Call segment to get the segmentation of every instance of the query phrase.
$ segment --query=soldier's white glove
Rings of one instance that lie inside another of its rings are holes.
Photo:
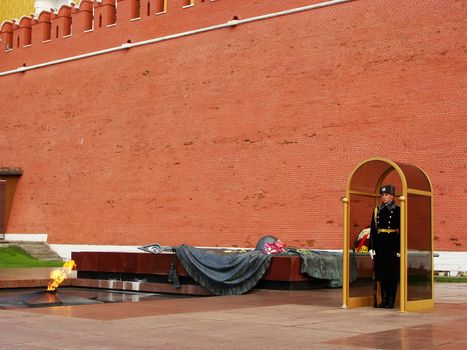
[[[399,259],[401,255],[400,254],[400,253],[397,253],[396,255]]]
[[[376,256],[376,252],[372,249],[370,249],[369,252],[371,258],[373,261],[375,254]]]

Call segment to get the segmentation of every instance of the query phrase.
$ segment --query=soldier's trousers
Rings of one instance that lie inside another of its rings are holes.
[[[398,281],[397,280],[395,281],[382,281],[380,282],[381,288],[381,296],[383,300],[383,302],[387,303],[387,299],[392,299],[393,303],[395,301],[397,290],[397,285]]]

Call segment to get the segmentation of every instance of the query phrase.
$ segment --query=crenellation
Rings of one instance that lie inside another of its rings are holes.
[[[71,13],[72,7],[67,5],[62,5],[57,14],[52,11],[51,22],[52,32],[51,39],[54,40],[60,39],[71,34],[71,30],[72,22]]]
[[[4,51],[11,50],[13,46],[13,28],[14,22],[12,21],[4,21],[0,29],[0,35],[1,43],[3,44],[4,48],[2,49],[6,50]]]
[[[168,4],[167,0],[155,0],[155,13],[158,14],[166,13],[167,12]]]
[[[15,20],[2,22],[0,34],[4,48],[0,53],[7,50],[19,50],[26,46],[33,46],[50,41],[56,41],[65,37],[72,37],[81,38],[85,32],[90,32],[113,26],[125,26],[128,22],[137,19],[155,19],[157,15],[176,12],[198,5],[204,5],[204,1],[185,0],[81,0],[79,4],[63,5],[57,10],[41,11],[36,18],[25,16],[17,24]]]
[[[102,0],[102,2],[97,2],[99,1],[94,2],[94,29],[96,30],[104,28],[108,26],[116,23],[116,5],[115,0]]]
[[[117,24],[119,24],[124,23],[133,19],[138,18],[141,16],[140,5],[140,0],[117,0],[117,14],[118,12],[117,20]]]
[[[24,63],[24,55],[28,56],[28,62],[34,63],[41,63],[88,52],[96,51],[112,46],[117,47],[128,41],[135,41],[151,39],[160,36],[164,36],[221,23],[231,19],[232,5],[239,4],[234,0],[214,2],[206,0],[87,0],[81,0],[79,4],[63,5],[57,10],[42,11],[36,19],[32,17],[30,29],[26,26],[19,27],[14,21],[4,21],[0,34],[3,41],[4,50],[0,50],[0,65],[3,70],[13,69]],[[264,4],[260,1],[251,2],[251,7],[259,9],[265,6],[267,0],[263,0]],[[274,8],[288,8],[286,0],[281,0],[281,5]],[[1,59],[6,50],[10,54],[7,61]],[[31,46],[27,53],[19,52],[26,46]],[[44,42],[54,42],[54,45],[42,46]],[[314,2],[319,0],[300,0],[300,2]],[[65,36],[68,40],[56,46]],[[208,11],[210,15],[202,16],[203,11]]]
[[[43,11],[39,14],[38,18],[34,18],[31,28],[32,30],[31,38],[32,36],[31,45],[39,44],[43,42],[51,39],[51,11]]]
[[[32,17],[24,16],[20,18],[18,24],[13,25],[13,48],[18,48],[26,46],[31,44],[31,21]]]
[[[165,11],[168,12],[176,11],[181,10],[185,8],[193,7],[194,5],[194,1],[192,0],[172,0],[170,1],[165,1]]]
[[[71,10],[72,26],[72,34],[79,37],[83,33],[92,29],[93,27],[93,0],[81,0],[80,5],[79,3],[79,8],[75,7]]]
[[[138,6],[137,12],[139,13],[139,17],[143,18],[146,17],[150,17],[159,14],[165,13],[167,10],[167,0],[137,0],[136,3],[137,8]]]

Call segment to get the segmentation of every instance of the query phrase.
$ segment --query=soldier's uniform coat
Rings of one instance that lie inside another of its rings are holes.
[[[375,279],[378,281],[398,281],[400,274],[400,259],[397,255],[400,251],[400,207],[393,201],[387,205],[383,204],[375,208],[372,218],[370,237],[370,244],[369,249],[373,249],[375,252],[374,260],[375,264]],[[384,232],[385,230],[389,231],[394,230],[398,232]]]

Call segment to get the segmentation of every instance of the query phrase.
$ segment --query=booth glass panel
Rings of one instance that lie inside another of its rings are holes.
[[[372,213],[378,197],[372,196],[350,194],[350,202],[349,235],[349,248],[350,253],[349,272],[349,297],[372,296],[373,280],[373,265],[369,255],[365,248],[362,252],[356,252],[359,242],[358,238],[360,233],[371,225],[371,221]],[[366,246],[370,243],[367,240]]]
[[[408,218],[407,225],[408,229],[407,236],[407,301],[431,299],[432,295],[432,239],[431,196],[416,195],[409,193],[407,202]]]
[[[400,163],[396,163],[404,173],[407,183],[407,187],[413,189],[425,191],[431,193],[431,186],[429,181],[426,175],[418,167],[408,164]]]
[[[381,175],[388,171],[392,166],[384,161],[376,160],[372,161],[364,164],[357,169],[352,177],[350,187],[352,191],[371,193],[375,193],[377,191],[376,187],[381,176]]]

